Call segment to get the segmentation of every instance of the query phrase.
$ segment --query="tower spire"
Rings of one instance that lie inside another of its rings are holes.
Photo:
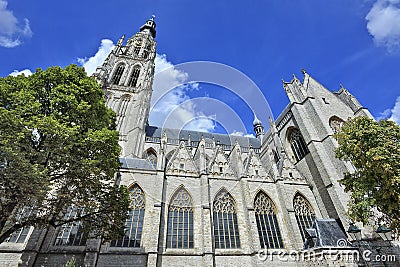
[[[140,27],[140,32],[146,32],[150,33],[153,38],[155,38],[156,34],[156,24],[154,20],[155,19],[155,15],[152,15],[151,19],[148,19],[144,25]]]
[[[254,116],[253,125],[255,134],[256,132],[256,137],[260,139],[262,139],[262,136],[264,136],[264,127],[262,126],[262,122],[258,119],[255,112],[253,111]]]
[[[156,27],[153,16],[140,29],[135,35],[128,39],[124,46],[124,34],[119,40],[115,48],[109,55],[101,67],[97,68],[96,77],[100,83],[104,92],[107,97],[107,105],[116,112],[117,124],[117,129],[120,134],[120,138],[119,143],[122,149],[122,156],[137,157],[142,157],[144,148],[145,132],[148,121],[154,74],[154,62],[156,54],[156,43],[154,39],[156,33],[155,28]]]

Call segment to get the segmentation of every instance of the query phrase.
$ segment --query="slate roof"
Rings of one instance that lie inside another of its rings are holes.
[[[311,229],[315,230],[316,236],[314,242],[314,247],[338,247],[345,246],[341,243],[348,239],[346,235],[335,219],[316,219]]]
[[[232,135],[203,132],[188,130],[181,130],[165,128],[158,127],[152,126],[146,126],[146,136],[160,138],[165,130],[168,138],[171,139],[188,140],[188,136],[190,133],[190,140],[196,142],[200,141],[202,136],[203,136],[207,143],[214,137],[216,143],[223,145],[234,145],[236,139],[241,147],[249,147],[251,144],[253,148],[260,148],[261,144],[260,140],[254,137],[248,137]]]
[[[151,170],[155,170],[155,169],[150,162],[145,159],[134,158],[126,157],[120,157],[121,167],[123,169],[132,169]]]

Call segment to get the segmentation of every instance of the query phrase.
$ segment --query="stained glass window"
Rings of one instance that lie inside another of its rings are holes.
[[[218,193],[214,200],[213,207],[214,240],[215,248],[220,249],[240,248],[240,242],[237,217],[235,203],[233,198],[227,191],[223,190]]]
[[[315,219],[315,214],[310,203],[302,195],[298,194],[295,195],[293,204],[296,218],[303,240],[304,242],[306,239],[306,229],[311,228],[312,225]]]
[[[125,235],[122,239],[116,240],[111,240],[111,246],[116,247],[140,247],[142,234],[144,217],[145,209],[145,198],[143,190],[137,185],[135,185],[130,188],[130,193],[131,203],[130,210],[128,213],[128,217],[125,224]]]
[[[135,66],[130,77],[128,84],[128,86],[132,87],[136,87],[137,85],[138,80],[140,72],[140,68],[139,66]]]
[[[256,197],[254,203],[254,207],[257,225],[259,237],[261,248],[272,248],[276,249],[284,247],[281,234],[278,223],[276,213],[276,208],[271,199],[263,192],[259,192]]]
[[[174,195],[169,206],[168,213],[167,244],[167,248],[178,248],[185,249],[194,247],[193,228],[193,215],[192,200],[188,192],[184,188],[180,188]]]
[[[6,242],[24,243],[27,236],[29,232],[30,228],[31,227],[25,227],[21,228],[12,233],[5,241]],[[31,208],[23,207],[25,208],[20,208],[17,213],[16,220],[17,222],[21,222],[25,220],[23,219],[27,217],[31,214],[32,209]]]
[[[157,158],[156,154],[152,150],[148,150],[147,152],[146,159],[150,162],[154,169],[158,168],[157,167]]]
[[[114,84],[118,85],[119,83],[125,68],[125,65],[124,64],[120,64],[117,68],[111,80],[111,83]]]
[[[296,161],[300,161],[306,155],[310,152],[309,151],[303,137],[298,129],[293,129],[295,130],[292,130],[289,136],[289,140],[291,147],[291,148],[296,159]]]
[[[86,243],[86,237],[84,236],[82,223],[79,221],[76,221],[68,223],[62,225],[59,230],[54,244],[56,246],[84,246]],[[76,218],[82,215],[83,210],[75,206],[68,208],[66,213],[63,218],[67,220],[69,219]]]

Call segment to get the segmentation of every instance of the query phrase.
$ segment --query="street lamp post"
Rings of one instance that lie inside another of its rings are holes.
[[[349,235],[352,240],[357,242],[360,249],[361,249],[362,242],[361,244],[362,238],[361,231],[354,223],[350,223],[350,225],[348,231],[347,231]],[[390,228],[380,225],[379,225],[376,231],[375,231],[384,242],[390,242],[392,239],[392,231]],[[375,249],[379,256],[381,253],[381,246],[374,246],[370,244],[366,243],[367,246],[373,249]],[[385,266],[387,266],[386,261],[382,261],[382,262]]]
[[[360,229],[355,225],[352,223],[351,223],[347,232],[348,232],[350,237],[351,237],[352,240],[357,241],[361,241],[361,229]]]

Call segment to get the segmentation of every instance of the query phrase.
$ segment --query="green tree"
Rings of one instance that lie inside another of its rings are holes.
[[[71,65],[64,69],[57,67],[51,67],[44,71],[39,69],[29,77],[23,76],[0,78],[0,244],[16,230],[26,226],[44,227],[51,225],[55,227],[73,221],[80,220],[83,224],[86,233],[108,239],[116,238],[121,235],[129,204],[129,195],[126,187],[115,186],[114,177],[120,166],[119,159],[120,148],[118,144],[118,133],[115,129],[115,114],[105,106],[102,90],[93,78],[87,76],[83,68]],[[76,218],[65,218],[67,207],[80,207]]]
[[[336,157],[343,160],[351,162],[356,169],[353,173],[345,173],[344,178],[339,182],[345,186],[346,192],[350,192],[349,215],[352,219],[366,223],[370,217],[370,210],[377,210],[383,214],[382,219],[383,223],[390,223],[393,229],[399,229],[400,225],[400,127],[392,121],[386,120],[376,121],[366,117],[357,117],[345,123],[344,125],[336,136],[339,146],[336,150]]]

